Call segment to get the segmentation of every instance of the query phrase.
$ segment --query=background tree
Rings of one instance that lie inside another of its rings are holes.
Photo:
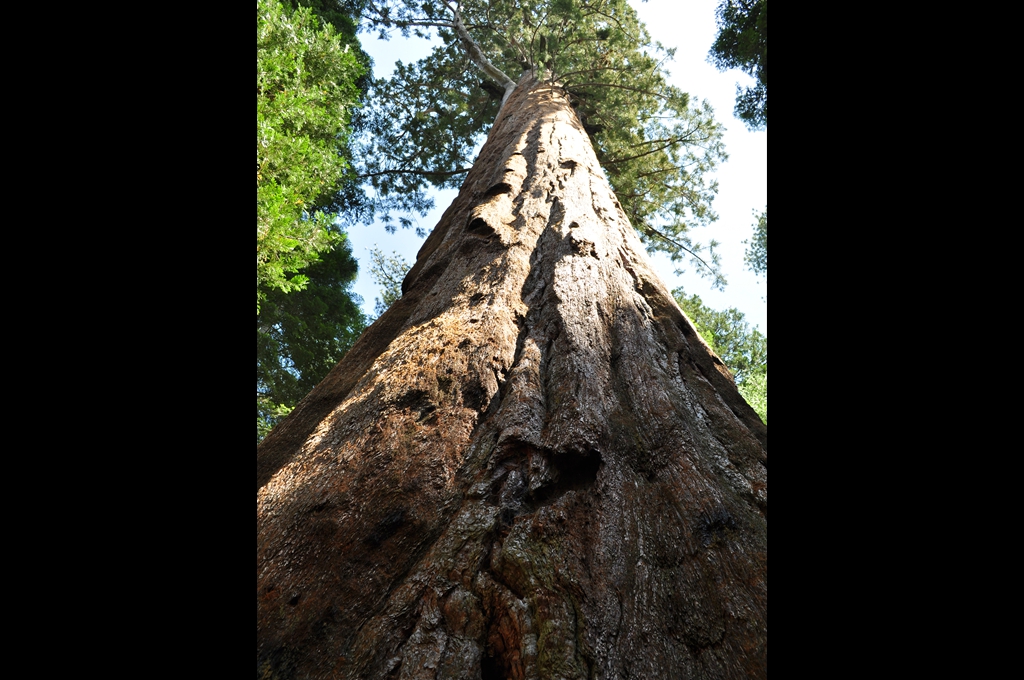
[[[361,300],[348,291],[357,274],[357,265],[346,240],[342,239],[333,249],[324,253],[318,261],[305,269],[307,284],[303,290],[286,293],[279,289],[268,291],[257,317],[257,444],[337,364],[365,328],[366,321],[359,307]]]
[[[375,299],[375,313],[378,317],[402,296],[402,282],[409,270],[410,266],[397,252],[393,252],[391,256],[387,256],[378,248],[373,248],[370,252],[369,269],[371,276],[377,285],[381,286],[381,297]]]
[[[680,230],[695,211],[687,204],[661,219],[640,174],[622,171],[641,159],[684,160],[689,148],[672,132],[704,118],[659,84],[658,63],[642,50],[644,32],[630,6],[620,2],[507,3],[495,1],[457,6],[376,6],[382,23],[401,20],[407,29],[434,24],[492,80],[501,102],[498,116],[457,197],[422,247],[402,286],[402,295],[258,449],[258,673],[263,677],[522,677],[766,677],[767,504],[765,428],[649,265],[629,214],[657,225]],[[634,140],[615,171],[602,169],[591,140],[600,137],[591,120],[616,121],[614,93],[633,90],[632,114]],[[462,71],[436,70],[434,98],[415,99],[420,83],[406,82],[408,97],[387,99],[400,107],[421,100],[419,128],[429,140],[436,115],[458,118],[465,91],[448,91],[471,63],[451,61]],[[697,188],[678,166],[663,179],[678,196]],[[523,72],[516,83],[494,64],[508,47],[505,68]],[[571,106],[591,91],[585,124]],[[600,49],[618,30],[625,36],[609,54]],[[398,155],[406,175],[424,160]],[[407,144],[398,136],[384,153]]]
[[[326,19],[322,20],[308,7],[285,6],[273,0],[258,0],[257,27],[257,443],[332,369],[365,326],[359,299],[349,291],[358,268],[337,220],[340,212],[358,213],[360,202],[350,161],[349,124],[358,96],[366,90],[369,59],[357,46],[354,21],[329,2],[313,3]]]
[[[761,129],[767,127],[767,0],[723,0],[717,10],[719,33],[711,49],[710,60],[721,70],[740,68],[758,81],[754,87],[742,88],[738,85],[735,115],[742,120],[752,129]]]
[[[698,295],[687,296],[681,287],[672,291],[673,297],[693,322],[699,333],[731,372],[740,392],[767,425],[767,396],[766,387],[767,365],[767,338],[757,329],[750,330],[744,314],[734,307],[720,312],[707,307]]]
[[[756,274],[767,275],[767,208],[766,208],[758,217],[751,242],[744,241],[744,243],[748,243],[749,247],[746,251],[744,259],[748,266],[748,268]]]
[[[257,0],[257,308],[269,290],[293,291],[301,289],[308,279],[299,272],[340,241],[340,232],[333,226],[338,211],[330,209],[348,169],[348,124],[359,95],[357,80],[367,71],[350,46],[342,42],[331,25],[322,23],[307,7],[291,13],[275,0]]]
[[[738,386],[740,393],[751,407],[756,411],[766,426],[767,424],[767,366],[765,363],[763,371],[751,373],[747,376],[742,384]]]

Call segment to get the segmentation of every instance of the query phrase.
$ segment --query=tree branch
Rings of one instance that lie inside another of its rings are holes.
[[[609,83],[598,82],[594,82],[574,83],[567,86],[572,88],[595,87],[606,87],[620,89],[647,94],[665,101],[669,101],[671,97],[650,90]]]
[[[649,236],[657,236],[685,251],[697,260],[710,272],[718,276],[717,272],[700,257],[694,252],[682,244],[669,237],[660,231],[643,222],[644,229]]]
[[[410,174],[428,176],[438,175],[441,176],[450,176],[467,173],[472,168],[464,168],[452,171],[431,171],[411,170],[397,169],[385,170],[357,175],[357,179],[362,179],[391,174]]]
[[[625,68],[613,66],[606,67],[594,67],[582,70],[574,71],[558,75],[561,78],[567,78],[571,76],[582,75],[588,75],[598,71],[613,71],[623,73],[633,72],[642,70],[634,66],[630,66]]]
[[[680,142],[680,140],[673,139],[663,140],[654,140],[647,142],[642,142],[636,146],[641,146],[651,144],[663,143],[663,145],[635,155],[627,157],[609,160],[601,160],[602,166],[614,165],[639,158],[659,152]]]
[[[362,12],[361,17],[371,22],[376,28],[378,24],[387,30],[394,27],[404,30],[410,27],[419,27],[454,28],[453,24],[449,22],[445,22],[404,18],[391,18],[390,13],[390,8],[385,5],[383,9],[379,7],[371,0],[367,0],[368,6],[372,11],[372,13]]]
[[[458,6],[453,7],[449,6],[454,16],[454,27],[469,57],[481,71],[506,92],[502,101],[502,106],[517,84],[493,64],[484,54],[480,46],[470,35],[462,19]]]

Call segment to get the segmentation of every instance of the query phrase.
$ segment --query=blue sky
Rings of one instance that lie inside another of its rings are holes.
[[[767,205],[767,132],[750,132],[732,115],[737,82],[745,87],[753,83],[753,79],[737,69],[722,73],[707,62],[708,51],[716,35],[715,9],[719,0],[653,0],[643,3],[633,0],[633,4],[654,39],[668,48],[676,48],[675,58],[668,66],[673,84],[690,93],[692,99],[710,101],[717,118],[727,128],[724,139],[729,160],[719,166],[714,176],[719,181],[719,193],[712,205],[720,220],[693,232],[694,240],[705,243],[712,239],[719,241],[723,267],[728,283],[724,292],[712,291],[709,279],[701,278],[690,265],[681,277],[674,273],[676,266],[663,255],[651,257],[652,263],[670,289],[683,285],[688,293],[700,295],[706,304],[715,309],[734,307],[745,313],[748,321],[767,335],[767,281],[765,277],[756,277],[743,267],[744,241],[751,238],[755,218],[753,213],[762,211]],[[399,228],[397,234],[389,234],[378,224],[370,226],[356,225],[349,227],[349,237],[361,271],[352,291],[362,296],[364,310],[371,314],[379,289],[368,274],[369,249],[376,246],[388,254],[397,251],[411,266],[423,241],[413,230]],[[363,48],[374,59],[374,76],[383,78],[391,73],[395,61],[411,62],[427,56],[431,48],[428,41],[413,38],[406,40],[397,35],[389,41],[380,41],[371,34],[360,34]],[[424,218],[416,217],[416,222],[429,232],[457,194],[454,189],[434,193],[435,210]]]

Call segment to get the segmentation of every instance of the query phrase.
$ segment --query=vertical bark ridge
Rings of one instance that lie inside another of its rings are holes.
[[[766,430],[746,404],[645,260],[643,247],[610,190],[585,133],[560,90],[527,75],[509,97],[458,197],[426,242],[404,283],[404,295],[329,376],[314,403],[259,458],[265,479],[258,489],[258,674],[267,677],[417,678],[604,678],[759,677],[766,674]]]

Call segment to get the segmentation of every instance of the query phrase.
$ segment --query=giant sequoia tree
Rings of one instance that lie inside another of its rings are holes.
[[[767,661],[767,544],[766,429],[649,265],[622,195],[630,177],[611,187],[569,91],[545,61],[528,51],[517,83],[480,52],[472,55],[507,94],[485,144],[454,201],[426,241],[404,282],[402,297],[369,328],[341,362],[258,448],[258,676],[263,677],[422,678],[624,678],[765,677]],[[548,7],[600,8],[579,30],[637,26],[624,2],[562,3]],[[458,47],[472,54],[481,44],[452,6],[445,18]]]

